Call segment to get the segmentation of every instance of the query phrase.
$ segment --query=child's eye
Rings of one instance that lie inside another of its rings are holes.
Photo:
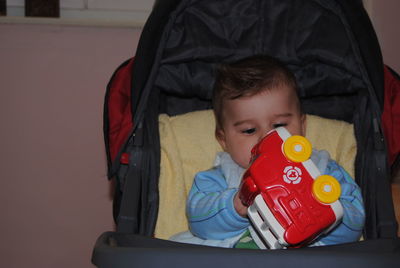
[[[285,123],[276,123],[278,124],[273,124],[273,128],[284,127],[288,125]]]
[[[252,134],[257,130],[254,128],[250,128],[248,129],[247,129],[240,131],[244,134]]]

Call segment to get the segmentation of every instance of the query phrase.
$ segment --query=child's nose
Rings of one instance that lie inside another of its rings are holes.
[[[266,135],[267,137],[267,135],[270,131],[271,130],[266,130],[264,131],[263,131],[261,135],[259,137],[258,142],[260,142]]]

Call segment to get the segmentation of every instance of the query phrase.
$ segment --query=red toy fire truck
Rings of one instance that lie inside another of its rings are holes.
[[[274,249],[289,247],[298,247],[309,243],[319,235],[332,229],[341,219],[343,215],[343,209],[338,199],[341,191],[340,185],[336,179],[328,175],[322,175],[310,158],[312,151],[312,146],[306,138],[301,136],[292,136],[283,126],[273,130],[258,144],[252,149],[252,164],[245,173],[240,187],[239,196],[244,204],[248,206],[248,215],[256,229],[263,239],[267,248]]]

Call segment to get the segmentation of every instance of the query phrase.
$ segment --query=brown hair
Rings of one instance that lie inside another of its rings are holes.
[[[224,100],[229,99],[235,99],[246,96],[253,96],[264,91],[283,85],[293,88],[297,96],[297,83],[294,74],[280,61],[272,57],[263,55],[264,56],[255,56],[243,59],[233,63],[226,63],[218,65],[216,79],[214,87],[212,103],[216,122],[217,130],[222,128],[222,109]]]

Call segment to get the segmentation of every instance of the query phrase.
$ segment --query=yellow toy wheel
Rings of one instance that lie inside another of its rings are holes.
[[[317,200],[323,203],[328,204],[335,202],[340,197],[341,191],[341,187],[338,181],[333,177],[329,175],[321,175],[314,180],[312,188],[312,191]]]
[[[303,162],[309,159],[311,155],[312,151],[312,147],[310,142],[305,137],[301,136],[290,136],[285,142],[283,146],[284,153],[287,159],[288,159],[293,162]]]

